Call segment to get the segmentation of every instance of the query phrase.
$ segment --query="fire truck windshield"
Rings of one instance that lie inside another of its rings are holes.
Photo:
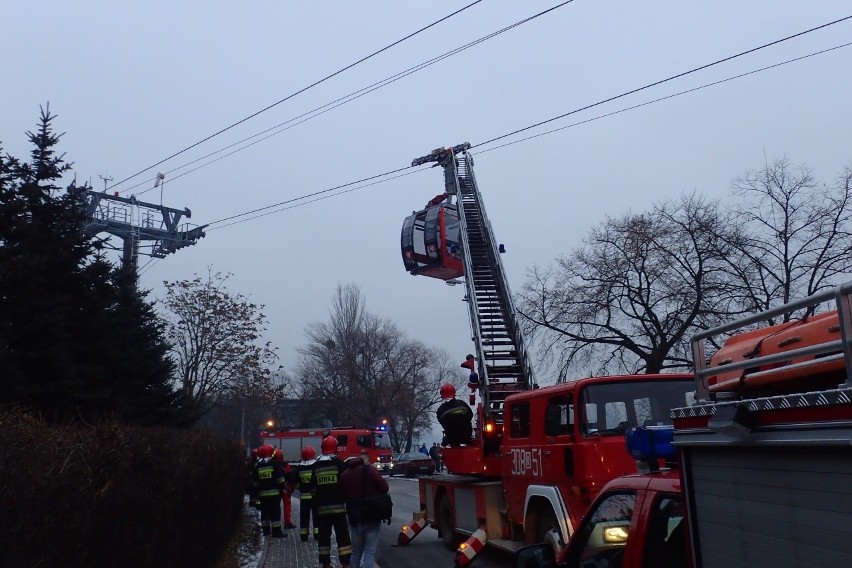
[[[584,435],[623,435],[628,427],[659,425],[672,425],[670,414],[672,408],[688,406],[694,398],[695,384],[692,379],[686,378],[682,380],[652,381],[627,381],[589,385],[582,392],[582,431]]]
[[[390,440],[388,435],[383,433],[376,433],[373,435],[375,447],[379,449],[391,449],[391,445]]]

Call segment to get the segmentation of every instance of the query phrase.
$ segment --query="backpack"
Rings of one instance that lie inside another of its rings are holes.
[[[382,522],[386,521],[390,524],[392,516],[393,503],[391,496],[387,493],[375,493],[367,496],[361,499],[350,513],[350,523],[357,526],[358,524],[367,523]],[[363,493],[367,495],[368,469],[369,465],[363,465],[362,478]]]

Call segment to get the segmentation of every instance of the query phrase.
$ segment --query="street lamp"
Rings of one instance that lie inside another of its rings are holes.
[[[266,424],[267,428],[271,429],[274,425],[274,420],[270,419],[266,421]]]

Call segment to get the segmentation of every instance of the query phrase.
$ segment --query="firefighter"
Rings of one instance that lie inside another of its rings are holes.
[[[312,446],[305,446],[301,453],[302,461],[297,465],[296,469],[298,480],[297,480],[300,496],[300,520],[299,533],[300,537],[303,542],[307,541],[310,533],[311,519],[313,526],[313,537],[316,541],[318,534],[317,511],[312,497],[310,483],[312,472],[312,467],[316,460],[316,452]]]
[[[347,466],[336,455],[338,443],[336,437],[328,436],[322,440],[321,447],[322,454],[313,465],[310,483],[317,510],[318,528],[318,548],[320,565],[324,568],[331,568],[331,533],[333,528],[336,537],[340,562],[343,568],[348,568],[352,550],[346,515],[346,511],[339,484],[340,476]]]
[[[452,384],[443,384],[440,389],[440,395],[443,401],[436,411],[438,421],[444,430],[444,439],[441,445],[466,445],[471,443],[473,414],[469,405],[460,400],[455,398],[456,391]]]
[[[254,468],[254,482],[260,502],[261,524],[263,535],[270,535],[274,537],[286,537],[282,530],[281,523],[281,493],[286,480],[283,468],[280,463],[274,460],[274,447],[265,444],[258,449],[259,460]]]
[[[473,354],[468,354],[466,357],[464,362],[462,362],[460,366],[467,369],[472,372],[474,371],[475,362],[475,358]]]
[[[470,389],[469,401],[470,405],[475,405],[475,395],[476,391],[480,386],[479,376],[475,370],[475,358],[473,354],[468,354],[464,362],[461,363],[461,367],[469,370],[470,372],[468,381],[468,385]]]
[[[294,473],[289,463],[284,460],[282,449],[274,449],[273,459],[281,464],[285,475],[285,483],[282,489],[281,495],[283,508],[283,529],[292,529],[296,527],[292,522],[292,514],[291,495],[293,491],[294,477]]]
[[[445,192],[444,193],[437,195],[426,204],[425,208],[433,207],[441,203],[449,197],[449,193]]]

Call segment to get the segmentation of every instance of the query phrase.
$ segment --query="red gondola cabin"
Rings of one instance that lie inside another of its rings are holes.
[[[414,213],[405,219],[401,233],[401,250],[405,268],[413,275],[421,275],[446,280],[462,277],[464,273],[461,256],[461,238],[458,212],[455,204],[447,203],[440,203]]]

